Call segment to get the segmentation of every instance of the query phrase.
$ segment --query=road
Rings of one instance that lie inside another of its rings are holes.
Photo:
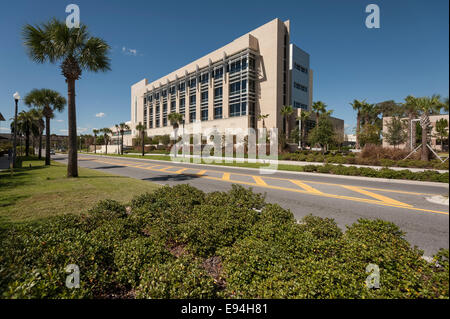
[[[259,170],[160,161],[79,154],[79,166],[119,175],[126,176],[165,185],[173,185],[186,183],[207,192],[229,190],[232,184],[238,184],[248,187],[259,193],[265,193],[267,202],[276,203],[292,211],[297,219],[309,214],[319,216],[333,218],[342,229],[362,218],[374,219],[378,218],[394,222],[404,231],[409,242],[423,250],[427,256],[431,256],[440,248],[449,248],[449,206],[429,202],[426,198],[436,195],[448,195],[448,184],[412,182],[401,183],[359,178],[346,178],[332,175],[285,172],[279,171],[269,175],[261,174]],[[64,163],[68,160],[66,155],[57,155],[52,159]]]

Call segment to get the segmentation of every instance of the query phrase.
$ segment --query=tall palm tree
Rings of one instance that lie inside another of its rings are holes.
[[[110,138],[109,134],[112,134],[112,130],[109,128],[105,128],[101,129],[101,131],[103,134],[105,146],[105,154],[107,154],[107,147],[110,140]]]
[[[257,118],[258,120],[262,120],[262,127],[265,128],[265,119],[269,117],[269,114],[259,114]]]
[[[355,99],[352,104],[351,102],[350,104],[357,113],[356,133],[356,149],[360,149],[360,145],[359,140],[361,124],[361,116],[362,106],[364,101],[360,101]]]
[[[79,79],[83,70],[95,72],[110,70],[109,45],[103,40],[99,38],[90,36],[85,25],[82,25],[78,28],[68,28],[64,22],[54,19],[41,25],[35,26],[28,24],[24,26],[23,31],[24,44],[31,59],[38,63],[60,63],[60,68],[66,80],[68,88],[68,160],[67,177],[78,177],[77,154],[77,137],[76,116],[75,93],[75,81]]]
[[[183,115],[179,113],[173,112],[168,115],[168,118],[172,125],[174,130],[174,139],[176,144],[178,139],[177,135],[179,126],[179,124],[181,124],[183,120]],[[177,157],[178,150],[175,150],[175,157]]]
[[[406,143],[406,149],[410,151],[414,150],[415,148],[416,136],[416,132],[415,127],[411,130],[412,121],[416,118],[417,118],[419,110],[419,106],[418,99],[411,95],[409,95],[405,98],[405,101],[402,105],[407,115],[408,119],[407,139],[408,143]]]
[[[46,140],[46,154],[45,165],[50,165],[50,134],[50,121],[54,116],[55,111],[62,112],[66,104],[66,99],[57,92],[53,90],[47,89],[35,89],[26,95],[24,100],[26,105],[33,107],[41,111],[45,118]]]
[[[120,134],[120,128],[118,124],[115,124],[115,126],[117,137],[117,144],[116,142],[117,148],[117,153],[120,154],[119,144]]]
[[[417,104],[420,111],[424,114],[430,115],[434,111],[438,110],[442,107],[442,103],[439,95],[436,94],[428,98],[428,96],[422,97],[417,100]],[[429,159],[429,150],[427,145],[428,131],[428,127],[423,125],[422,130],[422,145],[421,160],[428,161]]]
[[[146,126],[139,122],[140,123],[136,126],[136,130],[140,132],[141,143],[142,147],[142,156],[146,155],[145,154],[145,134]],[[172,112],[171,114],[173,114]],[[169,115],[170,117],[170,114]]]
[[[35,125],[33,125],[32,129],[32,133],[34,137],[35,138],[33,139],[38,138],[38,159],[40,160],[42,157],[42,138],[43,132],[45,128],[45,123],[43,119],[43,115],[41,110],[35,109],[33,109],[29,111],[34,114],[33,115],[34,119],[35,117]]]
[[[94,139],[94,152],[96,155],[96,148],[97,140],[97,136],[100,132],[101,131],[97,129],[93,129]]]
[[[327,106],[324,102],[320,101],[317,101],[313,103],[311,108],[315,115],[316,121],[316,126],[318,125],[319,121],[320,114],[322,114],[326,112],[326,108]]]
[[[31,111],[27,112],[22,110],[17,117],[17,131],[25,136],[25,156],[29,156],[30,138],[32,132],[37,130],[38,122],[37,114]],[[12,133],[14,130],[14,119],[11,123]]]
[[[300,114],[301,115],[296,118],[297,121],[300,121],[301,127],[301,133],[300,131],[301,137],[301,147],[304,147],[306,130],[306,120],[310,117],[311,113],[311,112],[306,111],[302,110]]]
[[[373,119],[375,115],[375,108],[374,104],[371,104],[367,102],[365,101],[366,100],[362,101],[362,113],[364,120],[364,125],[369,124],[371,124],[371,119]]]
[[[281,107],[281,114],[283,115],[284,119],[285,127],[285,131],[286,139],[290,138],[289,137],[289,118],[293,113],[294,111],[292,106],[288,105]]]
[[[121,155],[123,155],[123,143],[124,135],[125,131],[129,130],[130,128],[127,124],[122,122],[122,123],[119,124],[119,129],[121,136]]]

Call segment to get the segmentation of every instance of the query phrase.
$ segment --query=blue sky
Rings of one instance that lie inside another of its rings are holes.
[[[92,128],[106,127],[130,119],[130,86],[145,77],[154,80],[226,44],[234,39],[275,18],[291,20],[291,40],[311,55],[311,66],[314,70],[314,100],[322,100],[334,110],[334,115],[344,119],[349,131],[355,122],[355,115],[349,104],[355,98],[376,102],[392,99],[400,101],[409,94],[421,96],[437,93],[447,97],[449,93],[449,0],[418,1],[414,0],[342,0],[250,1],[147,1],[128,0],[92,1],[15,1],[2,2],[0,14],[0,111],[8,121],[13,115],[13,93],[18,90],[23,96],[33,88],[53,88],[66,96],[66,85],[58,67],[50,64],[37,65],[28,58],[22,45],[21,28],[26,23],[37,24],[54,17],[66,20],[65,6],[71,3],[79,5],[81,12],[81,22],[88,25],[91,34],[105,39],[111,45],[112,71],[102,74],[84,73],[81,80],[77,82],[77,123],[80,132],[91,133]],[[381,29],[367,29],[365,25],[365,7],[371,3],[379,4],[381,14]],[[52,133],[66,134],[68,113],[62,112],[52,123]],[[6,132],[9,122],[0,122],[0,132]],[[19,110],[28,108],[21,103]]]

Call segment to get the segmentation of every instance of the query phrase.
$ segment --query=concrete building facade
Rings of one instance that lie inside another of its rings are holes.
[[[147,136],[171,134],[173,130],[167,115],[174,111],[184,115],[186,131],[192,129],[194,122],[200,121],[204,129],[212,128],[220,131],[230,128],[248,128],[261,129],[263,121],[258,119],[259,115],[268,114],[268,118],[264,120],[266,128],[283,128],[283,118],[280,111],[285,104],[300,109],[310,109],[312,102],[312,72],[309,66],[309,55],[290,42],[290,22],[275,19],[238,38],[230,43],[179,69],[153,82],[144,79],[131,86],[131,120],[132,136],[138,135],[135,128],[138,123],[144,123],[147,128]],[[295,120],[295,113],[292,117],[293,124]]]

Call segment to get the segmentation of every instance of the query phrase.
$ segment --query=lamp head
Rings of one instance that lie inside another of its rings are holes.
[[[13,95],[14,99],[16,100],[20,100],[20,98],[21,98],[19,93],[17,92],[16,91]]]

